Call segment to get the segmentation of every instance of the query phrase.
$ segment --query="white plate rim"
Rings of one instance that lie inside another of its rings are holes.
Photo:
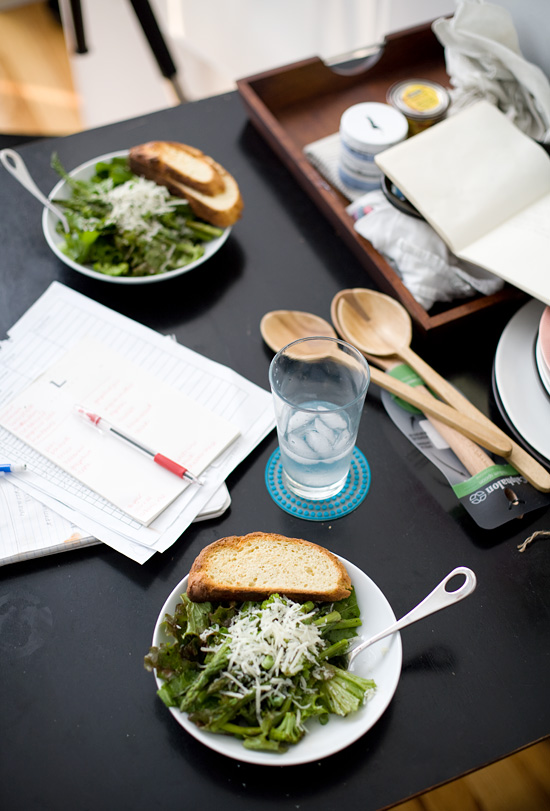
[[[168,708],[175,720],[194,738],[216,752],[239,761],[258,765],[279,766],[299,765],[320,760],[342,750],[356,741],[372,728],[388,707],[398,686],[402,665],[402,646],[400,632],[396,633],[370,647],[358,657],[353,671],[367,678],[374,678],[378,689],[359,711],[345,718],[341,718],[331,715],[328,725],[322,726],[313,718],[308,726],[310,731],[299,743],[282,754],[247,750],[236,738],[202,731],[176,708]],[[355,588],[363,622],[360,635],[370,636],[388,626],[397,619],[386,597],[375,583],[360,569],[343,558],[338,556],[348,571]],[[188,575],[174,587],[163,606],[156,621],[152,642],[154,646],[167,639],[160,627],[166,613],[173,613],[182,593],[186,590]],[[158,688],[164,683],[155,674],[155,678]],[[364,606],[366,602],[374,604],[365,611]]]
[[[204,244],[205,250],[203,256],[191,263],[163,274],[139,277],[119,277],[102,274],[89,267],[76,262],[62,252],[60,246],[62,241],[55,228],[59,218],[45,206],[42,215],[42,228],[47,244],[56,256],[65,264],[77,271],[91,278],[112,283],[129,285],[155,283],[178,277],[192,270],[213,256],[223,246],[233,228],[229,227],[225,228],[221,236]],[[126,157],[130,150],[120,150],[101,155],[85,162],[67,173],[72,177],[80,177],[84,174],[89,173],[98,162],[111,160],[116,157]],[[62,196],[66,188],[66,181],[62,178],[54,187],[48,196],[50,200]]]
[[[536,362],[534,347],[541,315],[546,304],[533,298],[517,311],[503,330],[496,349],[494,365],[494,373],[495,383],[502,406],[512,424],[520,436],[536,451],[550,461],[550,433],[547,429],[550,412],[550,405],[547,393],[540,378]]]

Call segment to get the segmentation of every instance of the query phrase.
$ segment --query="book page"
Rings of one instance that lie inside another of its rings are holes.
[[[459,252],[459,257],[491,271],[498,261],[498,275],[530,295],[550,305],[550,193],[514,216],[503,224]]]
[[[420,212],[456,254],[515,215],[523,209],[550,192],[550,158],[542,148],[522,132],[489,102],[481,101],[376,156],[376,163]]]

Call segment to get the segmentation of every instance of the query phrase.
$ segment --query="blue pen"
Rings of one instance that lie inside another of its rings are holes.
[[[4,475],[7,473],[16,473],[23,472],[27,468],[26,464],[20,464],[0,463],[0,475]]]

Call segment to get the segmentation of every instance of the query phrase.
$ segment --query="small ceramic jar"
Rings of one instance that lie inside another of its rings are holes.
[[[407,138],[408,124],[406,117],[390,105],[376,102],[364,102],[352,106],[343,113],[340,123],[340,146],[339,169],[340,180],[348,186],[365,192],[379,188],[382,174],[374,161],[374,155]]]

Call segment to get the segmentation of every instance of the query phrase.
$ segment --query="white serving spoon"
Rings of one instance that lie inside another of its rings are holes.
[[[4,166],[26,189],[59,218],[66,233],[70,231],[69,225],[65,216],[40,190],[30,175],[24,162],[20,155],[14,150],[6,148],[0,151],[0,160]]]
[[[414,608],[410,612],[387,628],[365,641],[361,642],[348,653],[348,666],[351,671],[353,661],[361,652],[374,643],[425,617],[461,600],[470,594],[475,590],[477,582],[474,572],[466,567],[457,567],[452,571]],[[465,579],[461,586],[451,592],[446,589],[446,584],[457,575],[464,575]]]

